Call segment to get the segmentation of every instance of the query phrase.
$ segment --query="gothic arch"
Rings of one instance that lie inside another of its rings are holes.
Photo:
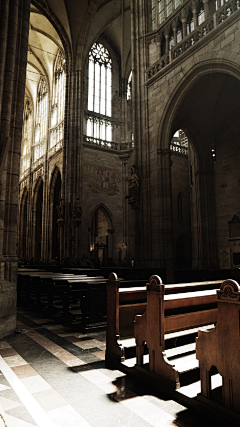
[[[223,74],[227,74],[235,78],[240,81],[239,69],[238,65],[228,60],[222,60],[216,59],[214,60],[207,60],[203,61],[199,64],[195,64],[185,75],[183,79],[181,79],[177,86],[173,91],[164,109],[159,126],[158,133],[158,149],[169,149],[169,145],[174,131],[172,128],[172,124],[175,116],[181,104],[181,103],[200,78],[205,75],[218,73]],[[183,125],[183,130],[192,140],[191,136],[194,131],[191,122],[188,130]]]
[[[42,177],[39,177],[35,185],[33,195],[33,250],[33,257],[37,259],[41,259],[42,239],[42,217],[43,211],[42,213],[43,197],[43,181]]]
[[[89,222],[88,220],[89,228],[88,226],[89,232],[89,241],[90,255],[93,259],[100,258],[101,260],[106,259],[113,259],[114,235],[115,228],[114,227],[114,222],[113,217],[111,213],[107,207],[103,204],[100,204],[94,208],[89,217]],[[106,223],[104,229],[107,236],[105,241],[103,245],[97,241],[95,236],[103,237],[98,235],[98,228],[99,224],[98,221],[99,217],[98,214],[99,210],[101,213],[102,220],[104,216],[107,222],[107,229],[106,227]]]
[[[25,187],[22,192],[20,201],[19,216],[19,221],[18,228],[19,226],[18,235],[18,255],[20,259],[28,259],[27,248],[28,222],[28,218],[27,211],[28,213],[29,193],[27,187]]]
[[[101,203],[94,208],[89,217],[88,223],[88,227],[92,226],[91,225],[91,221],[96,211],[99,209],[103,212],[108,220],[108,222],[109,228],[113,229],[115,228],[114,223],[113,217],[110,211],[105,205]]]
[[[71,70],[72,66],[72,52],[71,45],[70,41],[62,24],[59,20],[55,14],[49,7],[49,5],[46,9],[46,3],[42,0],[32,0],[32,4],[38,8],[41,12],[49,21],[53,26],[57,32],[58,33],[63,45],[65,53],[67,70]]]
[[[223,107],[226,98],[229,106],[229,93],[226,88],[234,89],[236,83],[236,95],[240,92],[240,79],[238,67],[233,62],[226,60],[207,60],[195,65],[187,72],[184,77],[173,90],[163,112],[159,126],[158,135],[158,146],[160,161],[163,167],[159,169],[159,182],[163,182],[165,186],[162,195],[162,204],[165,210],[164,214],[163,231],[165,238],[165,242],[172,240],[171,232],[167,235],[166,228],[172,229],[172,204],[168,197],[171,192],[170,144],[174,132],[181,127],[191,141],[191,147],[195,154],[194,165],[195,186],[194,190],[195,204],[195,226],[193,239],[196,264],[192,265],[196,268],[217,268],[217,240],[215,219],[216,215],[216,208],[214,198],[214,170],[211,155],[211,136],[215,133],[219,139],[221,128],[217,123],[217,119],[221,123]],[[197,113],[193,108],[193,114],[189,108],[189,101],[193,101],[194,97],[200,93],[200,85],[205,85],[211,89],[210,93],[213,97],[207,105],[206,100],[206,91],[198,97],[202,100],[196,106]],[[205,123],[199,107],[206,105],[209,116],[205,115]],[[214,91],[214,81],[215,75],[219,84]],[[238,98],[235,94],[234,106],[238,105]],[[169,244],[169,258],[172,257],[172,250]],[[218,102],[222,107],[222,112],[218,107]],[[222,87],[225,91],[222,96]]]

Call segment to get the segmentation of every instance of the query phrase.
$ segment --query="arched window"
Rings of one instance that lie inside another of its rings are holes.
[[[53,95],[52,99],[53,99],[51,115],[51,126],[55,128],[50,131],[50,149],[63,139],[63,132],[64,126],[63,119],[64,121],[65,101],[65,85],[66,81],[65,72],[65,66],[66,62],[61,52],[60,51],[56,61],[55,67],[53,87]]]
[[[51,125],[54,126],[58,124],[63,121],[64,117],[65,97],[65,63],[66,63],[65,59],[60,52],[56,62],[54,75],[53,92],[52,114],[51,121]]]
[[[35,144],[39,144],[34,147],[34,161],[35,161],[44,155],[46,147],[47,126],[48,112],[48,96],[47,85],[45,79],[41,77],[38,89],[37,98],[37,111],[36,115],[35,134]]]
[[[131,71],[128,78],[127,89],[127,101],[130,101],[132,98],[132,71]]]
[[[111,123],[108,118],[112,117],[112,61],[108,50],[100,43],[94,43],[89,53],[88,72],[88,108],[87,131],[87,136],[111,142],[112,140],[112,128]]]
[[[159,24],[162,24],[164,21],[165,16],[164,15],[164,0],[159,0],[158,2],[158,6],[159,20]]]
[[[198,25],[201,25],[205,20],[205,14],[203,6],[202,6],[199,11],[198,16]]]
[[[23,122],[23,134],[21,150],[21,169],[20,173],[22,174],[24,171],[30,167],[30,151],[32,143],[33,127],[33,116],[32,105],[29,99],[27,99],[25,104]]]
[[[166,0],[166,4],[167,16],[168,18],[172,13],[173,11],[172,0]]]
[[[155,30],[156,28],[156,1],[154,0],[152,0],[151,3],[152,20],[152,30]]]

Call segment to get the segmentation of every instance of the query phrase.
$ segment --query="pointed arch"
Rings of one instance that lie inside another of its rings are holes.
[[[42,241],[42,218],[43,214],[42,210],[43,204],[43,181],[42,177],[39,177],[36,184],[34,188],[33,199],[33,256],[37,262],[41,259]]]
[[[19,222],[18,243],[18,255],[21,260],[24,260],[28,258],[28,254],[27,251],[28,247],[27,243],[28,227],[28,211],[29,195],[27,187],[26,186],[23,190],[22,195],[20,201],[19,218]]]
[[[93,260],[100,259],[103,263],[109,260],[113,260],[114,232],[115,230],[113,217],[109,209],[103,204],[98,204],[90,214],[88,223],[89,225],[89,241],[90,255]]]

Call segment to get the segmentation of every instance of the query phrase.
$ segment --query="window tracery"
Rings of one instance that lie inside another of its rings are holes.
[[[88,71],[88,111],[91,112],[87,120],[87,136],[97,138],[112,142],[112,127],[109,119],[112,115],[112,62],[109,51],[104,47],[102,43],[94,43],[89,52]]]
[[[64,117],[65,97],[65,66],[66,62],[64,57],[60,53],[57,59],[55,69],[54,75],[53,90],[53,96],[51,124],[52,126],[56,126],[58,124],[63,121]]]
[[[30,166],[30,153],[32,141],[33,131],[33,112],[32,105],[29,99],[28,98],[25,104],[25,105],[23,121],[23,134],[21,151],[21,170],[20,172],[21,174],[27,170]]]
[[[41,77],[39,84],[37,96],[37,110],[36,114],[35,133],[35,144],[39,144],[34,148],[34,161],[43,156],[45,152],[46,145],[45,143],[47,132],[48,110],[48,91],[47,84],[44,78]]]
[[[131,71],[128,78],[127,89],[127,101],[130,101],[132,98],[132,71]]]

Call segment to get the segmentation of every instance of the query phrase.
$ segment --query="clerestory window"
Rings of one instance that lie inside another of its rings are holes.
[[[127,89],[127,101],[131,100],[132,98],[132,71],[131,71],[128,78]]]
[[[35,138],[35,143],[41,142],[46,136],[47,130],[47,103],[48,99],[47,86],[46,82],[42,77],[40,80],[37,96],[37,113],[36,117]]]
[[[112,113],[112,62],[109,51],[104,47],[102,43],[94,43],[89,53],[88,70],[88,108],[87,131],[87,136],[111,142],[112,140],[112,128],[110,120]]]
[[[37,110],[35,126],[35,144],[39,144],[34,148],[34,161],[35,161],[44,155],[46,148],[47,124],[48,114],[48,94],[46,80],[42,77],[40,80],[37,95]]]
[[[66,61],[64,57],[60,51],[59,53],[56,62],[55,66],[53,88],[53,99],[51,111],[51,124],[52,128],[50,132],[50,148],[51,148],[63,140],[64,119],[65,103],[65,90],[66,80],[65,71]]]
[[[65,59],[60,53],[59,55],[56,64],[55,68],[54,77],[53,92],[52,115],[51,122],[52,126],[54,126],[63,121],[64,117],[65,97]]]

